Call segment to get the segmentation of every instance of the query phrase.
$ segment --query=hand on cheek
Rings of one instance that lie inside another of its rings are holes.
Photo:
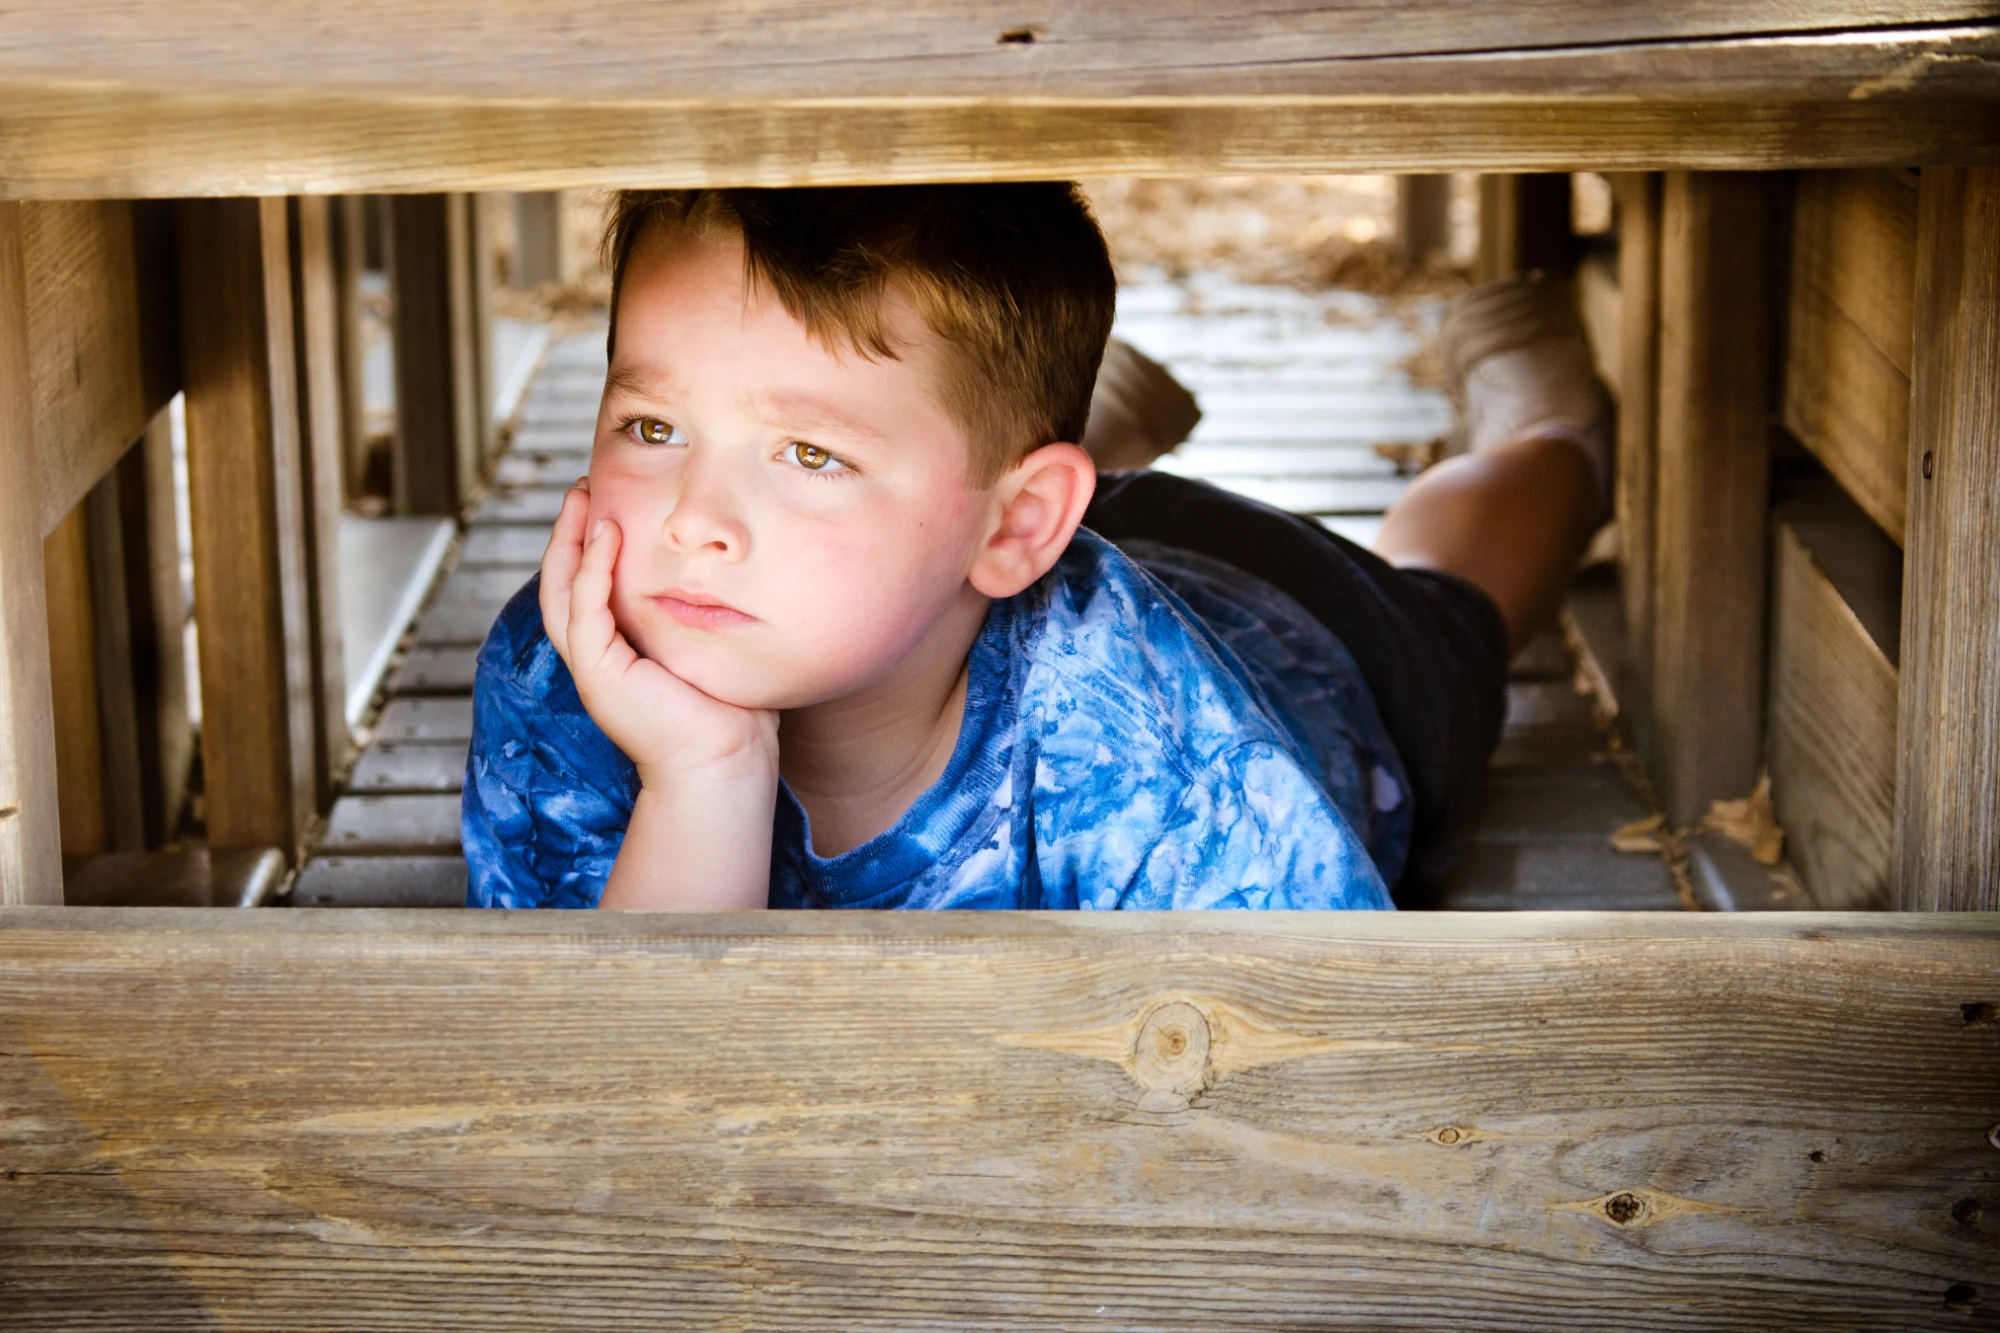
[[[610,739],[633,761],[646,788],[660,790],[692,779],[770,775],[774,783],[777,765],[777,715],[773,711],[741,708],[713,698],[637,652],[618,629],[610,604],[613,574],[623,534],[614,520],[589,518],[589,492],[581,484],[567,494],[543,561],[540,594],[545,630],[570,671],[585,708]]]

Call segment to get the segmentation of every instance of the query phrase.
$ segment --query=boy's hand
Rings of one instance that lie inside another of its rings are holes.
[[[609,604],[614,567],[623,536],[614,520],[590,520],[587,481],[567,492],[542,563],[540,602],[547,634],[571,672],[580,697],[593,719],[634,763],[645,789],[667,793],[695,781],[740,780],[775,784],[778,760],[776,712],[738,707],[713,698],[637,652],[619,630]]]

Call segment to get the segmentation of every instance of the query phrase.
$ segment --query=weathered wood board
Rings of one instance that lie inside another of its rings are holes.
[[[1892,902],[1898,689],[1897,671],[1902,561],[1895,547],[1831,481],[1780,505],[1775,513],[1768,758],[1776,816],[1786,833],[1786,851],[1817,906],[1825,908],[1885,908]]]
[[[1913,173],[1887,171],[1801,172],[1796,192],[1782,408],[1785,423],[1897,544],[1904,540],[1908,459],[1913,300],[1916,256],[1917,192]]]
[[[2000,1113],[2000,919],[1991,915],[778,913],[713,915],[21,910],[0,915],[0,1328],[457,1329],[1576,1329],[1615,1315],[1621,1329],[1897,1330],[1991,1326],[2000,1267],[1989,1224],[2000,1176],[1989,1132]]]
[[[1004,12],[963,0],[925,0],[885,17],[865,7],[784,0],[747,9],[710,0],[664,6],[614,3],[495,7],[472,0],[285,1],[245,11],[194,4],[101,0],[15,11],[0,32],[0,189],[18,197],[104,197],[686,184],[783,184],[1235,171],[1660,169],[1992,161],[2000,27],[1986,0],[1749,0],[1729,5],[1542,4],[1527,0],[1422,8],[1286,0],[1250,11],[1178,0],[1058,0]]]

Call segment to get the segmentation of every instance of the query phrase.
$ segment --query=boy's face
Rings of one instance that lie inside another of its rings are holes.
[[[872,360],[817,343],[767,291],[747,290],[741,242],[674,242],[647,235],[634,248],[622,283],[613,358],[596,428],[591,467],[591,517],[614,519],[623,533],[610,604],[620,629],[637,650],[717,699],[746,707],[793,709],[855,694],[938,640],[945,623],[962,623],[973,592],[966,578],[988,529],[991,493],[968,484],[968,439],[937,401],[944,353],[912,307],[893,296],[886,314],[899,359]]]

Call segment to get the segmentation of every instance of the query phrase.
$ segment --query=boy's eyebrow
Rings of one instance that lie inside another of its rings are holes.
[[[848,414],[826,400],[810,394],[784,391],[762,395],[761,406],[789,419],[834,427],[856,435],[880,439],[881,432],[878,426]]]
[[[606,375],[606,389],[620,391],[640,397],[657,397],[672,396],[677,388],[672,377],[664,372],[650,375],[639,370],[627,368],[614,368]]]

